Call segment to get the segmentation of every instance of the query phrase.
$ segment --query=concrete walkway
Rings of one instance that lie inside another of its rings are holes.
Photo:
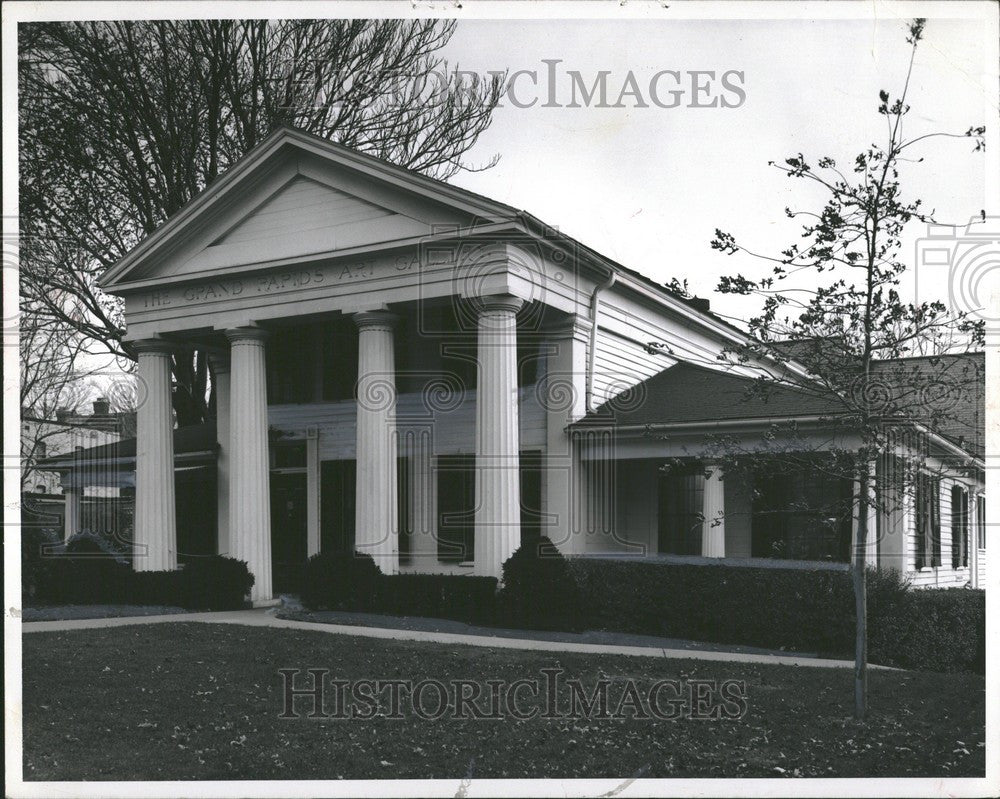
[[[525,639],[426,631],[313,623],[276,618],[273,610],[257,609],[240,611],[192,613],[171,615],[70,620],[42,622],[26,622],[21,625],[23,633],[55,632],[153,624],[194,622],[198,623],[227,624],[306,631],[386,640],[409,641],[450,645],[466,645],[486,648],[648,657],[827,668],[853,668],[853,661],[807,657],[770,655],[690,649],[677,649]],[[888,667],[870,666],[877,669]]]

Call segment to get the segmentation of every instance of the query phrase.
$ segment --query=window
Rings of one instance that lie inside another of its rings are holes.
[[[968,542],[969,494],[963,487],[956,485],[951,488],[951,523],[952,545],[952,568],[963,568],[968,566]]]
[[[345,320],[323,327],[321,343],[322,397],[323,401],[335,401],[354,399],[358,372],[358,333],[356,325],[352,320]]]
[[[272,461],[272,468],[278,469],[301,468],[306,468],[306,458],[307,446],[304,440],[277,442],[271,447]]]
[[[919,473],[916,480],[915,497],[916,569],[941,566],[940,492],[940,480],[925,473]]]
[[[702,513],[704,478],[703,474],[693,469],[682,471],[676,471],[660,475],[658,490],[658,549],[660,553],[683,555],[702,555]]]
[[[320,501],[321,551],[328,552],[349,553],[354,551],[355,541],[356,464],[354,460],[322,461],[320,473]]]
[[[520,513],[521,535],[521,545],[530,545],[537,544],[542,534],[542,528],[544,523],[541,498],[542,474],[543,463],[540,452],[536,451],[521,452],[519,461],[520,471],[520,496],[521,508]]]
[[[438,559],[443,562],[456,563],[473,561],[475,548],[475,487],[476,471],[474,454],[437,457],[438,511]],[[542,535],[543,514],[541,508],[542,461],[539,451],[520,452],[520,505],[521,544],[536,544]]]
[[[268,382],[268,402],[274,404],[302,403],[315,401],[318,361],[317,329],[313,326],[276,329],[267,345],[266,359]]]
[[[438,527],[437,532],[438,558],[441,562],[458,563],[474,560],[475,526],[475,456],[468,455],[438,456],[437,463],[438,502]]]
[[[986,520],[985,516],[986,506],[986,499],[985,495],[978,495],[976,503],[977,527],[978,549],[985,549],[986,545]]]
[[[412,467],[412,459],[404,457],[397,459],[397,484],[398,554],[401,562],[409,562],[411,555],[411,541],[413,533],[411,512],[411,488],[410,475]]]
[[[800,560],[849,562],[852,534],[853,483],[850,479],[824,473],[821,468],[804,465],[794,472],[786,465],[779,465],[777,473],[762,473],[755,478],[751,540],[751,557]]]

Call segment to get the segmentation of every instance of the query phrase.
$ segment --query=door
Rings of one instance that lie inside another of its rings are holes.
[[[300,472],[292,473],[272,473],[270,477],[271,495],[271,523],[272,579],[275,593],[298,593],[301,588],[301,583],[307,558],[307,509],[306,475]]]

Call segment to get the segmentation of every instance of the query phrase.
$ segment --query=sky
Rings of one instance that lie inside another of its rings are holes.
[[[443,53],[449,64],[468,71],[529,70],[538,73],[539,90],[525,74],[516,79],[515,102],[535,105],[524,109],[505,102],[466,160],[481,165],[498,153],[501,161],[488,171],[458,174],[451,182],[523,209],[613,259],[658,281],[687,280],[692,293],[712,299],[712,308],[741,319],[756,310],[756,301],[713,293],[721,274],[760,274],[764,266],[742,256],[725,257],[708,246],[717,227],[731,234],[751,249],[775,254],[797,240],[800,223],[785,219],[784,208],[819,209],[823,198],[804,181],[790,179],[767,163],[799,153],[849,163],[868,143],[885,141],[885,119],[876,113],[879,89],[900,93],[909,59],[905,19],[842,20],[670,21],[463,20]],[[931,18],[918,49],[910,87],[907,132],[962,131],[996,117],[996,102],[988,109],[982,84],[985,58],[982,21]],[[968,139],[938,140],[921,148],[922,163],[908,164],[903,176],[906,191],[935,209],[938,220],[963,223],[986,207],[985,160]],[[691,108],[689,91],[678,108],[659,108],[648,99],[648,81],[661,70],[716,72],[740,71],[745,99],[738,107]],[[572,69],[589,85],[606,69],[609,95],[616,96],[631,69],[649,107],[637,107],[634,96],[625,98],[625,108],[547,107],[547,60],[557,60],[557,104],[569,105]],[[947,298],[947,276],[942,268],[917,275],[920,293]],[[914,227],[905,244],[908,259],[920,231]]]

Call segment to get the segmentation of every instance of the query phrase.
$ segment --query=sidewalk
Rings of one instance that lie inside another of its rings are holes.
[[[197,623],[228,624],[306,631],[377,639],[474,646],[495,649],[508,649],[553,652],[565,652],[745,663],[831,668],[853,668],[853,661],[825,659],[810,656],[762,654],[728,651],[577,642],[539,638],[514,638],[505,636],[460,634],[448,632],[308,622],[277,618],[273,609],[250,610],[54,621],[46,622],[26,622],[21,625],[23,633],[56,632],[117,627],[134,625],[193,622]],[[877,669],[888,667],[870,666]]]

